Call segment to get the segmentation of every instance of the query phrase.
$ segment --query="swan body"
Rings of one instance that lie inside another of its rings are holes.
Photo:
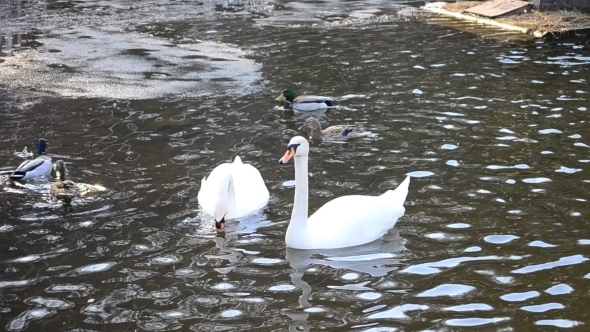
[[[78,187],[75,182],[67,179],[67,170],[65,164],[62,159],[56,162],[56,167],[60,175],[60,180],[51,185],[49,194],[57,199],[63,200],[66,206],[71,204],[71,199],[81,196],[81,191]]]
[[[371,242],[380,238],[395,225],[397,221],[405,212],[404,203],[407,197],[410,178],[408,177],[394,190],[390,190],[379,196],[351,195],[339,197],[327,203],[308,218],[308,157],[309,145],[306,139],[300,136],[295,136],[289,143],[287,152],[279,161],[282,165],[293,158],[295,165],[295,195],[292,215],[285,237],[287,246],[296,249],[332,249],[356,246]]]
[[[295,111],[305,112],[323,110],[327,109],[334,106],[332,98],[323,96],[306,95],[298,96],[296,97],[294,90],[289,88],[289,89],[284,90],[282,94],[275,99],[281,101],[282,109],[291,109]]]
[[[328,127],[322,130],[321,125],[318,119],[311,116],[310,118],[306,119],[303,125],[299,129],[300,131],[307,128],[310,129],[311,133],[310,139],[314,139],[319,140],[323,139],[332,140],[343,140],[355,138],[372,137],[376,135],[371,132],[364,130],[358,126],[354,125],[336,125]]]
[[[242,162],[240,157],[236,156],[233,163],[226,163],[219,165],[212,170],[208,177],[202,179],[201,186],[197,198],[202,210],[215,218],[216,226],[218,230],[222,230],[225,226],[225,220],[239,218],[249,215],[262,209],[267,206],[270,198],[269,192],[259,171],[253,166]]]
[[[46,143],[45,139],[41,138],[37,142],[38,154],[37,158],[30,160],[26,160],[19,165],[14,171],[4,172],[2,174],[8,174],[9,179],[13,181],[24,181],[35,178],[42,177],[50,177],[53,167],[51,158],[46,155]]]

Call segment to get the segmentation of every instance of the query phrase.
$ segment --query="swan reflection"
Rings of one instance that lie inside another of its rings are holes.
[[[400,265],[400,259],[398,253],[404,250],[404,240],[399,235],[399,231],[394,228],[387,233],[383,238],[364,245],[338,249],[321,249],[303,250],[286,248],[286,257],[294,271],[290,275],[292,283],[303,290],[299,300],[300,309],[288,310],[283,312],[293,320],[289,327],[289,331],[310,331],[306,325],[309,314],[308,312],[312,306],[309,302],[309,297],[313,288],[303,280],[303,276],[311,265],[322,265],[341,270],[349,270],[371,275],[373,277],[379,277],[387,275],[389,271],[397,270]]]

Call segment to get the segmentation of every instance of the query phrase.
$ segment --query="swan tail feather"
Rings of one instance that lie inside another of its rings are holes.
[[[243,164],[243,163],[240,157],[238,156],[236,156],[233,163]]]

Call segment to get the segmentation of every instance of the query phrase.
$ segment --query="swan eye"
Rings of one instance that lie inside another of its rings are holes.
[[[292,144],[287,147],[288,149],[286,150],[291,150],[292,148],[293,152],[296,152],[298,147],[301,145],[300,144]]]

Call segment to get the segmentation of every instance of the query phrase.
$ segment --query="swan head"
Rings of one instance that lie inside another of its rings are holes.
[[[220,200],[218,199],[215,205],[214,212],[215,228],[216,226],[217,231],[224,231],[225,227],[225,216],[227,212],[227,207],[225,201]]]
[[[287,150],[285,154],[279,161],[280,164],[285,164],[294,157],[305,156],[309,153],[309,143],[304,137],[300,136],[294,136],[290,141],[287,147]]]

